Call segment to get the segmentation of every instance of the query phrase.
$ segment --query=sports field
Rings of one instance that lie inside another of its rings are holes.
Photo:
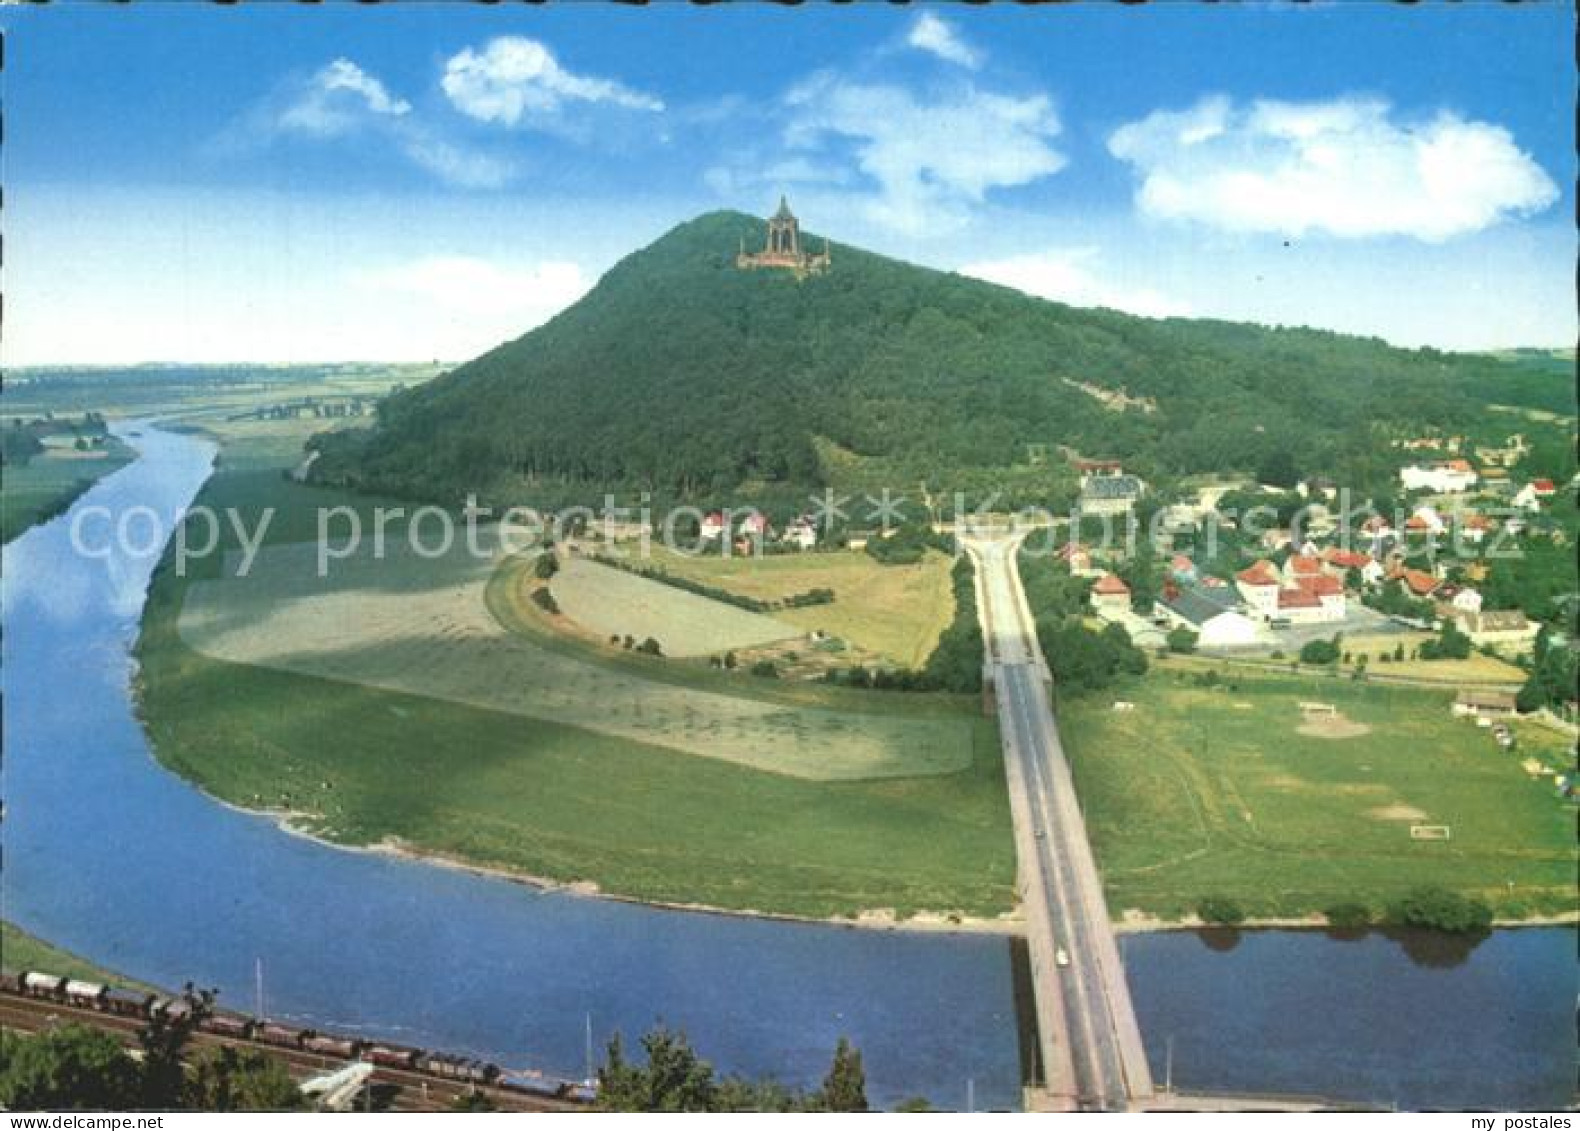
[[[678,657],[707,656],[803,636],[802,630],[778,617],[754,613],[575,555],[568,555],[552,579],[551,591],[565,617],[600,637],[632,635],[639,642],[650,637],[660,643],[664,655]]]
[[[1557,798],[1550,778],[1526,773],[1520,761],[1535,751],[1554,764],[1561,737],[1532,725],[1517,725],[1521,750],[1502,752],[1487,731],[1449,715],[1452,693],[1230,671],[1219,686],[1201,686],[1194,671],[1164,669],[1112,695],[1061,703],[1059,719],[1113,907],[1178,916],[1206,895],[1229,895],[1255,916],[1294,916],[1357,900],[1378,908],[1411,886],[1435,884],[1481,897],[1508,915],[1573,911],[1575,810]],[[1447,840],[1417,840],[1412,826],[1447,826]],[[1115,697],[1135,702],[1134,711],[1114,712]],[[1331,705],[1335,712],[1301,710],[1302,702]]]
[[[217,796],[244,807],[290,812],[303,829],[346,844],[397,843],[407,848],[637,898],[815,916],[850,916],[872,908],[995,916],[1013,906],[1014,859],[997,733],[992,721],[941,697],[848,692],[747,680],[753,697],[737,696],[745,725],[797,714],[798,704],[865,702],[869,710],[820,708],[850,728],[900,726],[958,735],[955,772],[855,781],[823,781],[771,772],[593,729],[599,701],[577,702],[569,723],[262,664],[230,662],[199,653],[184,642],[177,626],[187,592],[211,581],[183,581],[166,568],[155,581],[139,647],[142,710],[159,760]],[[269,537],[298,539],[311,533],[314,506],[346,504],[368,509],[377,501],[285,483],[276,472],[221,472],[205,490],[202,502],[251,514],[265,504],[279,507]],[[205,632],[239,631],[259,605],[225,599],[207,606]],[[699,691],[685,682],[712,674],[670,660],[648,662],[667,679],[683,668],[682,683],[649,681],[648,696]],[[440,671],[455,660],[428,640],[405,653],[423,660],[403,678]],[[393,577],[363,586],[361,595],[402,602],[417,594]],[[593,668],[600,677],[639,670],[642,661],[621,655]],[[575,648],[561,640],[540,647],[553,658],[580,658]],[[532,682],[525,668],[508,685],[526,695]],[[317,632],[364,631],[336,618]],[[550,677],[563,689],[565,668]]]
[[[841,551],[730,558],[685,555],[655,547],[649,565],[741,595],[774,602],[821,587],[834,591],[834,603],[773,612],[774,618],[805,631],[822,631],[907,667],[918,667],[927,659],[954,613],[949,559],[941,554],[930,554],[920,563],[909,566],[884,566],[864,553]]]

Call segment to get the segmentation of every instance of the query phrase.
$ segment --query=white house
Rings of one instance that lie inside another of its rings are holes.
[[[781,541],[794,545],[802,550],[809,550],[815,547],[817,540],[817,536],[815,523],[805,516],[801,516],[788,523],[782,535]]]
[[[1407,490],[1427,490],[1439,493],[1454,493],[1463,492],[1474,486],[1478,478],[1471,464],[1462,458],[1434,462],[1426,466],[1412,465],[1400,469],[1399,476],[1402,486]]]
[[[1091,591],[1090,600],[1095,612],[1100,616],[1111,618],[1121,616],[1130,611],[1131,589],[1123,580],[1111,573],[1106,573],[1096,581]]]
[[[1265,619],[1277,614],[1280,580],[1272,564],[1265,560],[1258,560],[1250,566],[1236,574],[1236,587],[1248,608],[1252,613]]]
[[[1530,512],[1540,511],[1542,501],[1553,497],[1557,490],[1551,480],[1541,479],[1526,483],[1513,497],[1512,501],[1514,505]]]
[[[770,532],[770,528],[766,517],[759,512],[753,511],[745,516],[740,525],[740,534],[747,537],[766,537]]]

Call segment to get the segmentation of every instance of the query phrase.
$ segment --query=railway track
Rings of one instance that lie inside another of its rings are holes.
[[[509,1088],[451,1080],[414,1070],[376,1066],[369,1082],[374,1102],[380,1109],[406,1112],[445,1111],[461,1097],[474,1091],[488,1098],[499,1110],[527,1112],[570,1112],[587,1110],[586,1103],[527,1095]],[[74,1022],[108,1032],[126,1047],[136,1047],[143,1020],[49,1000],[0,992],[0,1028],[30,1034]],[[354,1061],[248,1039],[233,1038],[199,1029],[191,1033],[189,1049],[232,1047],[261,1051],[281,1061],[296,1081],[342,1068]]]

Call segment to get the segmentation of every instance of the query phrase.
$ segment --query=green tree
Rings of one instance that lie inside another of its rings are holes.
[[[188,1008],[173,1018],[168,1010],[157,1010],[137,1034],[142,1053],[143,1106],[156,1109],[172,1109],[179,1106],[184,1083],[183,1057],[186,1046],[192,1033],[203,1019],[212,1013],[216,990],[198,990],[188,982],[179,998]]]
[[[210,1112],[261,1112],[301,1110],[306,1106],[304,1098],[281,1061],[260,1051],[224,1046],[207,1050],[193,1060],[187,1071],[182,1096],[182,1107],[192,1110]]]
[[[865,1089],[865,1077],[861,1054],[845,1038],[841,1036],[836,1047],[833,1062],[818,1094],[819,1106],[824,1110],[835,1112],[864,1112],[869,1109]]]
[[[551,551],[546,551],[538,556],[535,560],[533,571],[535,577],[545,580],[552,578],[559,570],[559,562],[557,556]]]
[[[1244,922],[1246,915],[1238,903],[1232,899],[1224,896],[1206,896],[1198,902],[1196,910],[1202,921],[1209,924],[1229,926],[1236,926]]]
[[[0,1106],[13,1111],[55,1110],[60,1111],[129,1110],[143,1106],[143,1080],[138,1065],[108,1032],[71,1024],[25,1037],[8,1031],[0,1032]]]
[[[1194,652],[1199,638],[1197,633],[1183,625],[1177,625],[1168,632],[1166,638],[1166,645],[1169,652],[1182,654]]]
[[[1341,651],[1337,636],[1332,640],[1312,640],[1305,643],[1300,649],[1299,660],[1304,663],[1323,665],[1334,663],[1339,660]]]
[[[706,1112],[714,1109],[717,1093],[712,1066],[697,1055],[683,1034],[660,1027],[645,1035],[642,1042],[648,1063],[639,1065],[625,1059],[620,1037],[616,1035],[609,1044],[605,1063],[600,1072],[598,1104],[603,1110],[631,1112]]]
[[[1491,907],[1484,902],[1439,887],[1423,886],[1412,890],[1389,907],[1389,918],[1398,925],[1432,929],[1452,933],[1480,933],[1490,928],[1494,916]]]

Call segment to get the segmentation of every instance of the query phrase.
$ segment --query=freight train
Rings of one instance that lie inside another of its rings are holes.
[[[340,1036],[270,1021],[258,1021],[230,1013],[208,1012],[199,1017],[197,1028],[223,1037],[346,1060],[363,1059],[379,1067],[402,1070],[473,1085],[490,1085],[542,1098],[589,1103],[596,1097],[592,1085],[567,1081],[528,1072],[503,1072],[495,1063],[396,1044]],[[15,974],[0,972],[0,992],[128,1017],[150,1019],[161,1016],[174,1021],[191,1015],[193,1004],[187,997],[138,992],[38,971],[24,971]]]

